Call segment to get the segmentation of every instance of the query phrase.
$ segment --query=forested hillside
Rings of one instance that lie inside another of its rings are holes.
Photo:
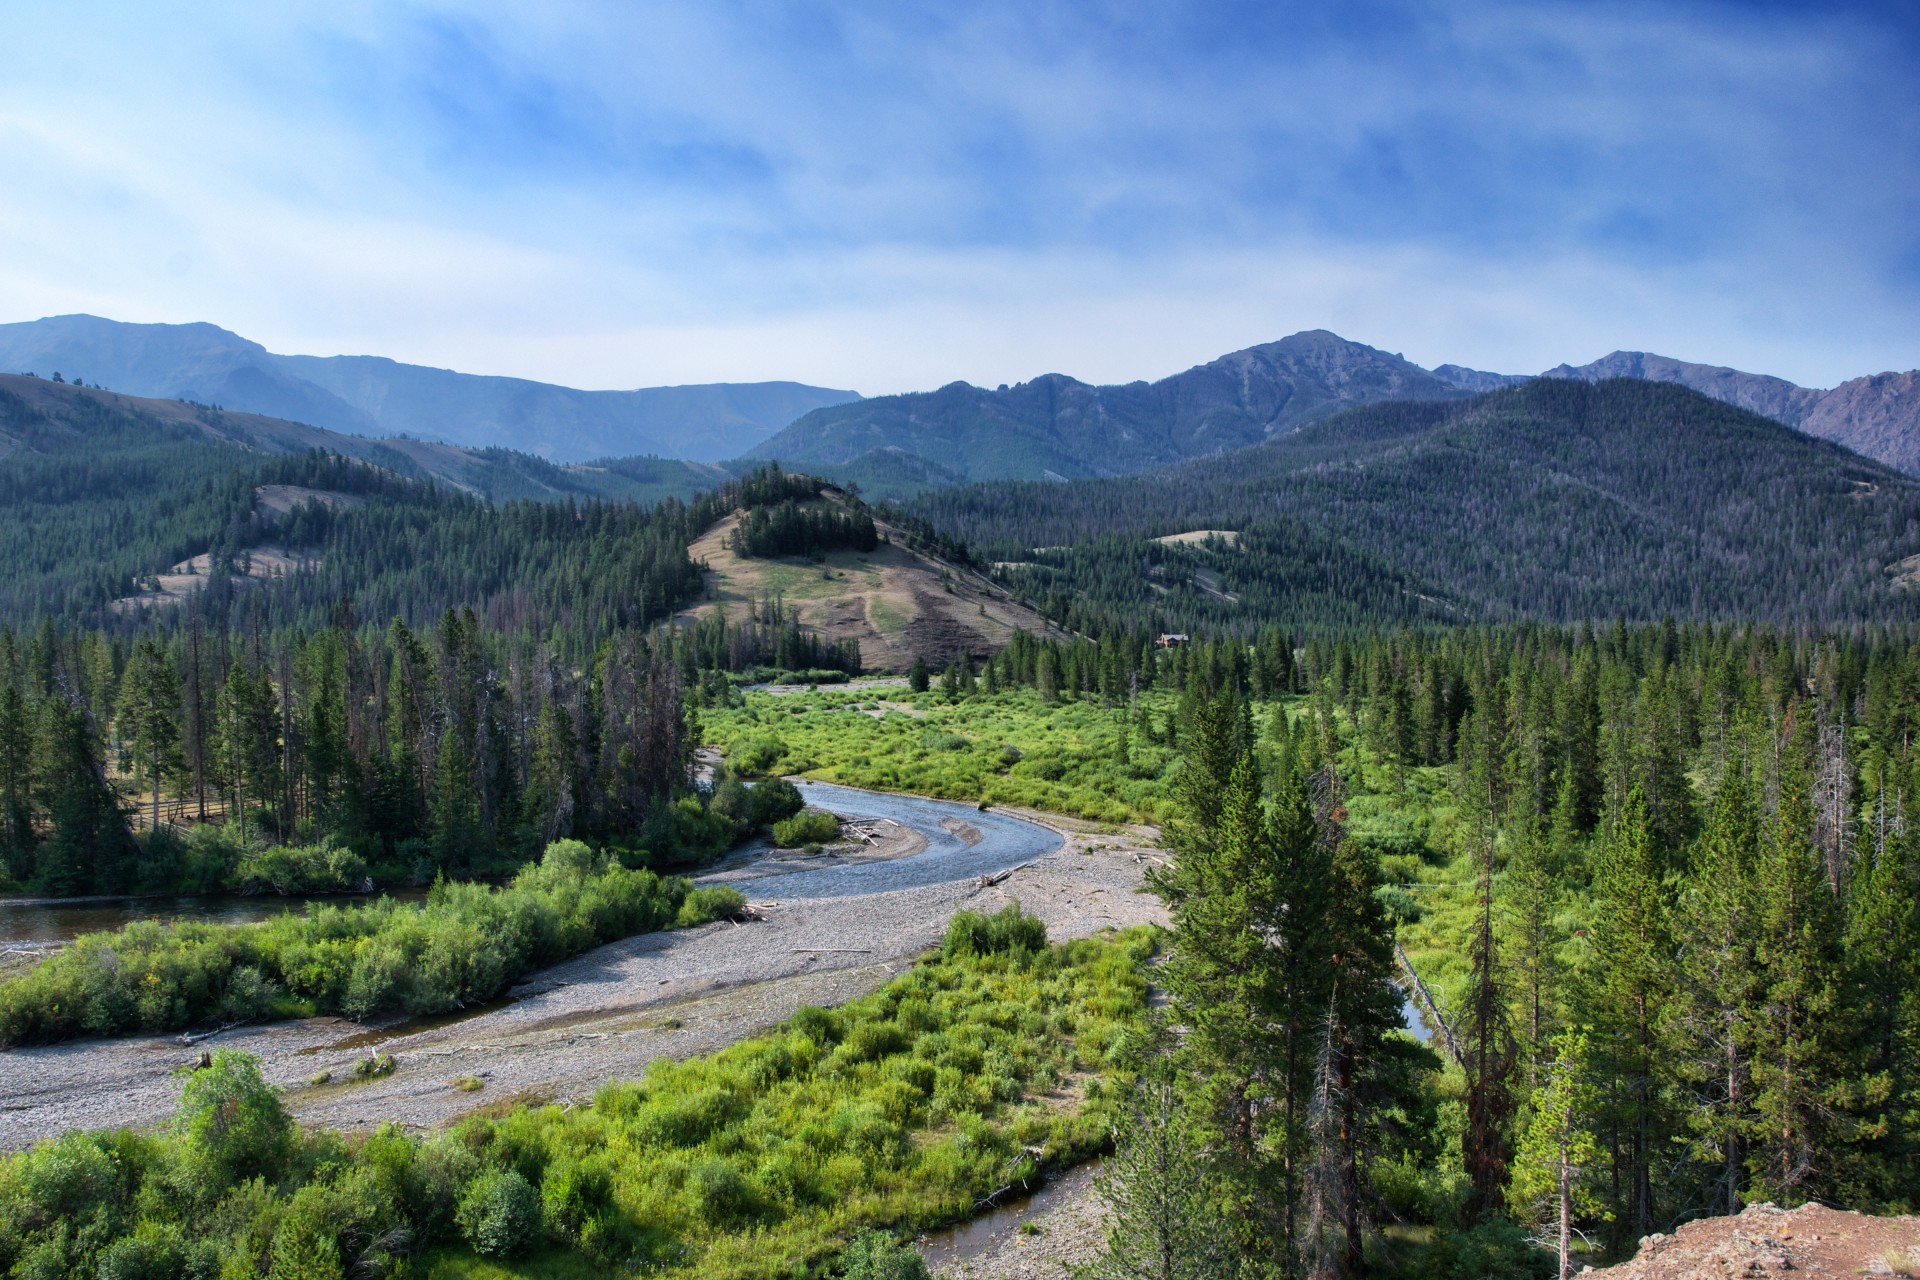
[[[482,608],[511,590],[521,611],[536,599],[564,609],[542,615],[551,621],[658,618],[683,603],[688,585],[656,587],[663,574],[693,575],[684,548],[704,525],[689,525],[688,507],[672,501],[649,513],[621,502],[663,500],[725,483],[727,476],[653,459],[622,459],[592,467],[558,468],[528,455],[339,436],[292,424],[169,401],[142,401],[38,379],[0,378],[0,591],[0,620],[19,625],[39,617],[103,622],[115,601],[135,601],[162,574],[198,555],[208,609],[227,610],[243,555],[268,544],[287,552],[307,570],[270,583],[268,620],[324,619],[331,601],[350,594],[379,615],[424,620],[460,604]],[[311,498],[289,512],[261,501],[259,491],[272,485]]]
[[[1061,484],[998,484],[924,494],[910,509],[1004,565],[1008,582],[1065,618],[1076,601],[1098,610],[1146,611],[1175,629],[1313,619],[1290,584],[1319,575],[1374,617],[1467,620],[1601,617],[1826,620],[1905,618],[1920,612],[1920,596],[1901,584],[1902,561],[1920,551],[1920,482],[1839,448],[1676,386],[1621,380],[1595,384],[1543,379],[1459,403],[1381,404],[1353,410],[1270,443],[1144,475]],[[1209,529],[1241,532],[1240,546],[1152,544],[1146,539]]]

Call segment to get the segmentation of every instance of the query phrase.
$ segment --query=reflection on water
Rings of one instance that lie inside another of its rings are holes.
[[[930,1271],[939,1271],[984,1255],[998,1243],[1013,1236],[1023,1224],[1089,1191],[1093,1178],[1103,1162],[1097,1158],[1072,1169],[1050,1181],[1031,1194],[1012,1199],[958,1226],[924,1235],[916,1242]]]
[[[232,924],[258,922],[290,911],[303,912],[310,903],[347,904],[372,900],[368,895],[333,895],[320,896],[234,895],[185,895],[172,897],[92,898],[73,901],[39,900],[0,901],[0,945],[64,943],[81,933],[117,929],[138,919],[155,919],[164,923],[185,920]],[[385,895],[414,901],[424,898],[425,890],[403,890]]]

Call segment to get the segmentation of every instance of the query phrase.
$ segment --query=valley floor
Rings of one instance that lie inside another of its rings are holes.
[[[954,910],[993,911],[1013,900],[1044,920],[1056,941],[1165,917],[1159,899],[1137,891],[1154,847],[1152,829],[1097,828],[1060,819],[806,783],[807,800],[851,818],[899,824],[892,845],[841,859],[766,855],[726,865],[702,879],[734,884],[758,907],[765,920],[640,936],[610,945],[537,975],[502,1005],[380,1032],[332,1018],[239,1029],[190,1047],[171,1036],[94,1040],[0,1054],[0,1149],[18,1149],[68,1129],[155,1124],[172,1112],[176,1093],[172,1072],[211,1046],[254,1052],[300,1122],[352,1130],[389,1122],[428,1128],[473,1111],[535,1100],[585,1100],[608,1080],[638,1077],[653,1059],[694,1057],[756,1034],[807,1005],[836,1004],[871,990],[939,940]],[[398,1059],[393,1074],[364,1083],[344,1083],[355,1061],[375,1049]],[[453,1083],[468,1076],[483,1083],[471,1093]],[[325,1071],[334,1082],[309,1083]]]

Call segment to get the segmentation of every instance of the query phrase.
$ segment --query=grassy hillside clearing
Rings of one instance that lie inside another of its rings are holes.
[[[918,657],[934,668],[942,667],[960,652],[980,656],[1001,649],[1018,629],[1040,634],[1048,630],[1045,620],[977,572],[949,565],[908,547],[902,530],[875,522],[885,541],[871,553],[842,550],[827,553],[817,561],[794,557],[771,559],[741,557],[729,545],[741,518],[737,512],[710,529],[690,547],[690,557],[708,571],[705,599],[678,615],[685,621],[720,610],[737,623],[768,600],[779,599],[787,616],[832,642],[858,640],[867,670],[905,672]]]

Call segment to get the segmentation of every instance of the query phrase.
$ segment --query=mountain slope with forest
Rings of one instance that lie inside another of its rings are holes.
[[[1457,398],[1466,392],[1402,358],[1317,329],[1227,355],[1157,382],[1096,387],[1057,373],[993,391],[958,382],[929,393],[878,397],[812,412],[753,450],[752,455],[852,478],[878,493],[916,491],[947,481],[1072,479],[1128,473],[1254,444],[1359,403]]]
[[[998,484],[925,494],[911,508],[941,529],[980,546],[1028,596],[1051,599],[1056,618],[1076,599],[1109,608],[1157,610],[1168,621],[1250,622],[1277,615],[1252,604],[1255,585],[1312,571],[1337,544],[1371,593],[1375,618],[1441,616],[1456,620],[1680,616],[1788,620],[1887,619],[1920,615],[1920,596],[1904,584],[1908,558],[1920,552],[1920,481],[1774,422],[1673,385],[1623,379],[1597,383],[1542,379],[1466,401],[1376,405],[1350,411],[1265,444],[1143,475],[1058,485]],[[1241,530],[1240,545],[1150,543],[1151,539],[1203,529]]]
[[[1634,351],[1619,351],[1580,367],[1563,364],[1545,372],[1543,377],[1596,381],[1622,377],[1677,384],[1837,443],[1911,474],[1920,474],[1920,371],[1890,372],[1854,378],[1829,390],[1805,388],[1780,378]]]
[[[200,401],[355,434],[421,436],[470,447],[504,447],[567,463],[624,455],[653,454],[711,462],[740,454],[811,409],[859,399],[856,393],[789,382],[690,385],[617,391],[590,391],[514,378],[465,374],[373,357],[280,355],[213,324],[128,324],[82,314],[0,325],[0,370],[77,377],[133,395]]]
[[[274,419],[165,400],[139,399],[42,379],[0,375],[0,621],[99,618],[119,601],[119,614],[143,601],[163,602],[157,577],[198,558],[210,609],[236,601],[229,576],[247,577],[267,564],[267,554],[306,565],[269,592],[280,608],[324,614],[329,602],[347,594],[377,606],[381,613],[431,614],[457,604],[480,604],[513,587],[537,596],[564,564],[571,575],[588,574],[594,534],[565,524],[569,510],[609,509],[608,503],[655,502],[720,487],[729,478],[717,469],[647,458],[560,468],[529,455],[421,442],[367,440]],[[679,607],[679,587],[649,602],[651,570],[629,566],[632,577],[580,582],[551,600],[569,598],[585,610],[617,611],[611,594],[640,601],[636,606],[649,619]],[[699,532],[674,526],[675,553],[684,563],[686,543]],[[688,561],[689,590],[698,590],[698,577]],[[262,564],[240,563],[260,551]]]

